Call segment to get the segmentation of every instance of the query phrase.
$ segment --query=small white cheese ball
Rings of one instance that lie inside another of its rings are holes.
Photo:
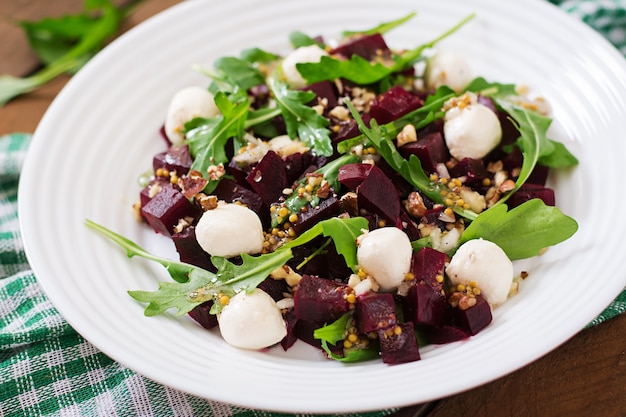
[[[268,294],[258,288],[249,293],[243,291],[231,298],[229,302],[222,310],[218,316],[219,328],[222,336],[227,343],[238,348],[256,350],[269,347],[281,341],[287,334],[286,324],[276,303]]]
[[[455,107],[447,111],[444,118],[444,126],[443,130],[446,144],[452,156],[458,160],[465,158],[470,158],[479,159],[484,157],[498,145],[502,138],[502,131],[499,119],[495,113],[489,108],[479,103],[473,103],[463,108]]]
[[[320,62],[322,56],[328,56],[328,53],[323,49],[316,45],[309,45],[311,46],[300,47],[291,52],[290,54],[285,57],[282,63],[282,69],[285,77],[290,87],[293,89],[301,88],[307,85],[306,80],[301,75],[297,69],[295,64],[302,63],[315,63]]]
[[[411,267],[412,249],[410,240],[406,234],[401,230],[395,227],[384,227],[362,234],[357,240],[357,258],[359,266],[377,282],[382,292],[389,292],[397,289],[404,280]]]
[[[473,239],[462,244],[452,258],[445,272],[453,284],[463,284],[468,285],[472,281],[476,283],[486,301],[494,307],[506,301],[511,288],[514,274],[513,264],[502,249],[493,242],[481,239]]]
[[[453,51],[441,51],[428,60],[425,72],[425,80],[427,88],[436,89],[441,86],[446,85],[459,93],[465,89],[472,80],[472,73],[469,65],[464,57]]]
[[[165,125],[165,133],[169,140],[174,144],[180,144],[185,139],[182,132],[185,123],[196,117],[200,117],[209,118],[217,116],[220,112],[215,103],[213,95],[206,89],[198,86],[190,86],[182,89],[174,95],[169,105],[166,116]]]
[[[261,252],[263,243],[263,228],[260,220],[255,212],[241,205],[221,202],[217,207],[203,213],[195,229],[196,239],[201,248],[212,256],[220,256],[228,258],[236,256],[242,253],[253,254]]]

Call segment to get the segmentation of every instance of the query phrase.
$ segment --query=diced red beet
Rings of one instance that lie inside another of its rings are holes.
[[[216,271],[210,259],[210,255],[201,248],[196,239],[195,230],[195,226],[190,226],[182,230],[181,232],[172,234],[172,239],[181,262],[188,263],[210,271]]]
[[[300,234],[314,225],[319,222],[334,216],[338,213],[340,205],[338,199],[333,195],[321,200],[317,206],[312,208],[308,205],[306,211],[302,212],[298,215],[298,220],[292,225],[296,233]]]
[[[252,188],[261,198],[266,205],[271,205],[271,203],[276,202],[281,195],[283,190],[288,186],[285,165],[281,157],[276,153],[272,151],[268,151],[258,164],[252,170],[245,179]]]
[[[395,86],[376,97],[370,108],[370,116],[380,124],[385,124],[395,120],[404,115],[422,106],[423,102],[419,97],[409,92],[400,86]]]
[[[419,326],[423,325],[440,327],[451,324],[451,308],[444,295],[423,280],[410,287],[406,296],[402,299],[403,305],[404,317],[406,321],[410,321]]]
[[[462,158],[456,165],[449,169],[450,175],[455,178],[466,177],[465,184],[472,186],[471,185],[481,182],[488,174],[483,163],[482,159]]]
[[[161,177],[157,177],[140,191],[140,207],[142,208],[155,196],[151,196],[151,191],[153,187],[157,186],[161,186],[164,184],[169,183],[168,179]]]
[[[286,323],[287,332],[286,336],[282,339],[280,343],[283,349],[286,351],[298,340],[297,327],[299,320],[295,316],[294,309],[289,309],[283,316]]]
[[[319,323],[332,323],[344,314],[350,310],[350,305],[346,299],[346,295],[352,291],[346,284],[336,282],[320,277],[305,274],[302,277],[294,294],[294,307],[296,318],[304,320]]]
[[[184,145],[182,146],[174,146],[163,152],[157,153],[153,158],[153,168],[155,172],[160,168],[166,169],[168,171],[175,171],[179,177],[187,173],[188,173],[193,161],[189,152],[188,146]]]
[[[547,206],[555,206],[555,194],[553,189],[539,185],[526,183],[511,196],[507,202],[509,209],[519,206],[525,202],[535,198],[540,198]]]
[[[286,175],[288,184],[291,184],[297,180],[302,177],[307,168],[308,168],[312,165],[314,160],[314,156],[309,152],[304,153],[297,153],[291,154],[283,158],[285,165]]]
[[[475,335],[491,323],[492,319],[491,309],[488,303],[481,295],[476,295],[476,301],[477,301],[475,305],[465,310],[462,310],[457,307],[453,308],[453,315],[454,325],[464,331],[471,335]]]
[[[211,329],[217,326],[218,324],[217,316],[209,313],[213,303],[212,301],[207,301],[193,308],[188,314],[192,318],[202,326],[206,329]]]
[[[536,165],[530,175],[525,184],[529,184],[540,185],[545,186],[547,181],[548,176],[550,171],[549,167],[541,165]]]
[[[338,179],[341,184],[345,186],[349,189],[354,191],[367,177],[373,165],[369,164],[359,163],[354,163],[352,164],[347,164],[340,167],[338,171]]]
[[[390,293],[370,293],[370,294],[359,296],[356,304],[356,320],[360,333],[368,333],[383,329],[391,328],[397,326],[397,319],[395,307],[395,303],[393,297]]]
[[[361,132],[355,120],[350,118],[346,121],[339,122],[339,130],[335,133],[336,132],[331,133],[331,138],[332,142],[336,144],[342,141],[353,138],[361,134]],[[369,127],[370,125],[371,116],[368,114],[363,114],[361,117],[365,125]]]
[[[253,167],[252,165],[241,165],[232,158],[228,165],[228,171],[233,177],[236,183],[242,187],[251,188],[246,179],[250,173]]]
[[[264,225],[269,225],[269,215],[264,202],[258,194],[246,188],[227,178],[223,178],[219,183],[213,193],[221,200],[231,203],[237,202],[241,203],[257,214]]]
[[[163,234],[170,237],[174,227],[181,218],[190,217],[195,218],[199,213],[199,209],[188,200],[179,190],[169,183],[165,183],[157,194],[140,210],[141,214],[157,233]]]
[[[387,56],[391,53],[383,37],[378,33],[374,34],[361,36],[344,44],[337,47],[330,52],[331,55],[340,55],[345,58],[350,59],[353,55],[357,55],[369,61],[377,57]]]
[[[278,301],[285,298],[284,294],[289,292],[289,287],[284,279],[276,279],[268,277],[256,287],[262,290],[272,297],[273,301]]]
[[[380,168],[373,166],[370,170],[368,176],[357,189],[358,203],[359,207],[380,215],[384,219],[390,224],[394,224],[401,211],[401,206],[399,197],[395,192],[394,184],[383,172]]]
[[[447,259],[447,255],[444,253],[428,247],[426,247],[421,249],[412,256],[412,272],[417,281],[423,280],[428,282],[433,287],[437,286],[441,290],[442,285],[437,278],[439,276],[443,276],[443,272]]]
[[[439,163],[445,163],[449,158],[449,153],[442,135],[440,132],[433,132],[423,136],[415,142],[410,142],[397,149],[404,158],[409,159],[412,154],[416,155],[420,161],[424,170],[429,173],[432,173],[436,171],[436,165]]]
[[[417,240],[422,237],[418,226],[410,217],[405,211],[402,211],[396,221],[396,227],[404,231],[407,235],[411,241]]]
[[[395,332],[392,330],[378,330],[377,333],[379,338],[381,355],[382,361],[387,364],[400,364],[420,360],[420,356],[414,328],[412,323],[404,323],[398,326],[401,331]]]
[[[326,103],[326,108],[330,110],[338,105],[338,95],[337,88],[334,83],[332,83],[329,81],[321,81],[316,83],[311,84],[303,88],[303,90],[308,91],[315,93],[316,97],[312,103],[309,104],[313,105],[317,105],[319,99],[325,99]]]
[[[441,327],[427,326],[423,327],[417,330],[425,336],[429,343],[436,344],[445,344],[467,339],[470,335],[464,331],[454,326],[445,325]]]

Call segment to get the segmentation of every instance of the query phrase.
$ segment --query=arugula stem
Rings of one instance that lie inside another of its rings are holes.
[[[323,252],[325,248],[329,245],[332,240],[332,238],[328,238],[323,244],[310,255],[304,259],[301,263],[296,266],[296,269],[299,270],[303,267],[311,260],[315,257]]]

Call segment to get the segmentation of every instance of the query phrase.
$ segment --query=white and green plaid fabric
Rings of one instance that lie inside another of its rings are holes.
[[[198,398],[155,383],[118,364],[96,349],[73,330],[55,309],[40,288],[27,262],[20,236],[17,213],[17,189],[20,170],[30,139],[30,134],[12,134],[0,138],[0,417],[45,416],[270,416],[276,414],[260,411],[243,409]],[[569,0],[564,2],[552,1],[603,33],[626,56],[626,0]],[[626,311],[626,290],[603,313],[589,325],[594,325]],[[385,410],[360,415],[375,417],[387,415],[396,410]]]

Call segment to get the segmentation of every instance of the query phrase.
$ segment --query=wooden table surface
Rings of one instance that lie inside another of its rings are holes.
[[[397,415],[402,417],[415,416],[443,417],[450,416],[492,417],[497,416],[565,416],[626,417],[626,313],[597,326],[582,331],[558,348],[535,362],[513,373],[475,389],[427,404],[420,404],[401,410]],[[59,16],[63,14],[80,12],[83,0],[1,0],[0,5],[0,73],[21,76],[33,73],[39,66],[36,56],[31,51],[24,35],[15,22],[21,20],[35,20],[47,16]],[[43,87],[0,108],[0,136],[11,132],[33,132],[50,103],[68,80],[69,76],[61,76]],[[123,30],[127,30],[160,11],[178,2],[177,0],[144,0],[123,25]],[[117,5],[125,0],[116,0]]]

